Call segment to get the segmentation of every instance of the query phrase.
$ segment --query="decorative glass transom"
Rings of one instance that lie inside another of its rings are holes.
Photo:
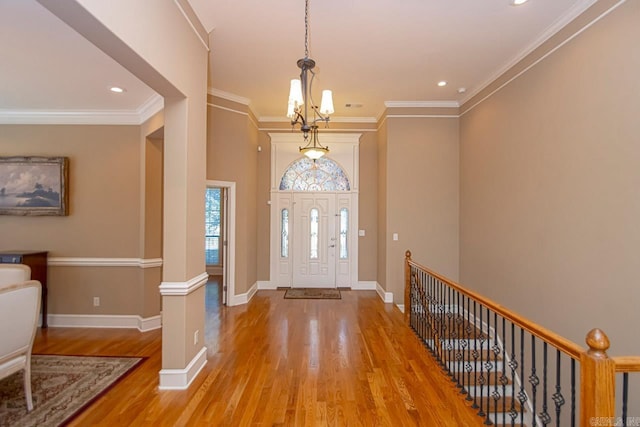
[[[293,162],[285,172],[280,183],[279,190],[308,191],[350,191],[350,183],[343,169],[334,161],[325,157],[316,160],[315,162],[307,157],[304,157]]]

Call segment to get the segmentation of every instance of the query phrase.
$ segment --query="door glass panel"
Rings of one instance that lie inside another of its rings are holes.
[[[220,252],[221,201],[222,188],[207,188],[205,195],[205,257],[206,265],[221,265]]]
[[[313,208],[310,212],[310,259],[318,259],[319,233],[319,212],[317,208]]]
[[[282,209],[281,216],[281,258],[288,258],[289,244],[289,213],[288,209]]]
[[[340,211],[340,250],[339,259],[348,259],[348,248],[347,244],[348,228],[348,209],[343,207]]]

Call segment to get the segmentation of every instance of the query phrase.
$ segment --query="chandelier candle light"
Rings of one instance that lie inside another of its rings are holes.
[[[291,80],[288,104],[287,117],[291,119],[292,127],[299,124],[306,143],[305,147],[300,147],[300,152],[315,161],[330,151],[327,147],[320,144],[318,137],[318,122],[329,122],[329,117],[334,111],[332,96],[332,92],[328,90],[323,90],[320,108],[314,103],[311,92],[313,80],[315,76],[314,68],[316,64],[314,60],[309,57],[309,46],[308,42],[309,32],[309,0],[305,0],[305,56],[297,61],[297,66],[301,69],[300,78]],[[310,118],[308,112],[310,107],[312,114]]]

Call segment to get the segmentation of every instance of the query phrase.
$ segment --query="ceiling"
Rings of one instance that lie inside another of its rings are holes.
[[[520,6],[512,6],[508,0],[310,0],[310,57],[317,61],[314,95],[319,98],[321,89],[333,89],[336,120],[372,120],[379,117],[388,102],[430,105],[458,105],[466,100],[592,4],[596,0],[532,0]],[[0,0],[0,117],[21,117],[85,115],[87,120],[104,116],[137,118],[158,104],[159,96],[121,66],[71,29],[34,0]],[[209,88],[232,99],[246,100],[260,120],[285,120],[289,81],[300,73],[295,61],[304,56],[304,0],[282,0],[271,2],[260,0],[188,0],[209,34],[210,56]],[[112,84],[127,88],[120,96],[107,90]],[[441,79],[449,82],[444,88],[436,85]]]

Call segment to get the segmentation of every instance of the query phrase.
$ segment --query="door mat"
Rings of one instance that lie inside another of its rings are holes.
[[[341,295],[339,290],[333,288],[329,289],[317,288],[290,288],[286,290],[284,297],[286,299],[341,299]]]

